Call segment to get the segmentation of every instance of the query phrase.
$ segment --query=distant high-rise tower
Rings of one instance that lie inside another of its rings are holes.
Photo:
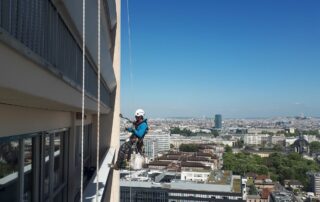
[[[222,127],[222,115],[220,114],[216,114],[215,117],[215,128],[217,129],[221,129]]]

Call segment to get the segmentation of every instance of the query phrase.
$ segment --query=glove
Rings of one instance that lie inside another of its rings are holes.
[[[132,128],[130,127],[126,127],[125,130],[129,132],[132,132]]]

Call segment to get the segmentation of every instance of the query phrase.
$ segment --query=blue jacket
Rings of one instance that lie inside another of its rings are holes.
[[[127,130],[140,139],[143,138],[148,131],[148,128],[147,119],[144,119],[143,121],[136,126],[134,127],[136,128],[128,128]]]

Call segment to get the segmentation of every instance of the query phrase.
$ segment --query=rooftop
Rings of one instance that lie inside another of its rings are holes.
[[[120,180],[120,186],[133,187],[156,188],[163,188],[177,190],[187,190],[219,192],[226,192],[241,193],[241,176],[233,176],[231,171],[211,171],[210,180],[203,182],[188,181],[180,180],[179,173],[164,171],[166,172],[160,171],[141,170],[137,171],[126,171],[122,170],[120,174],[123,176]],[[163,183],[157,183],[161,181]]]
[[[260,193],[261,197],[261,199],[268,199],[271,192],[271,189],[266,188],[262,189],[262,192]]]
[[[232,188],[231,185],[214,184],[196,183],[198,182],[183,181],[179,180],[170,182],[171,183],[164,183],[146,182],[134,181],[120,180],[120,186],[130,187],[134,187],[155,188],[165,188],[173,190],[193,190],[198,191],[219,192],[232,192]]]
[[[167,166],[172,162],[164,161],[154,161],[152,162],[151,162],[147,165],[151,166],[149,165],[154,166]]]
[[[266,175],[257,175],[255,179],[256,180],[265,180],[270,178]]]
[[[241,193],[241,179],[233,179],[233,182],[232,191],[236,193]]]
[[[272,194],[271,194],[273,199],[274,199],[275,202],[293,202],[295,201],[295,197],[294,196],[291,192],[282,191],[278,191],[276,192],[272,192]]]
[[[232,176],[232,172],[230,171],[225,171],[221,170],[223,171],[212,171],[209,176],[207,182],[207,183],[214,184],[231,184]]]

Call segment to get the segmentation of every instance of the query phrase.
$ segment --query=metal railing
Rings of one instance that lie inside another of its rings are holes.
[[[82,87],[82,50],[71,33],[59,14],[57,10],[50,0],[0,0],[0,27],[33,52],[45,60],[62,75],[75,83],[78,87]],[[87,56],[85,67],[86,71],[85,86],[86,92],[97,98],[97,73],[95,68],[89,61]],[[109,98],[109,91],[106,85],[102,81],[101,92],[101,101],[108,106],[110,105]]]

